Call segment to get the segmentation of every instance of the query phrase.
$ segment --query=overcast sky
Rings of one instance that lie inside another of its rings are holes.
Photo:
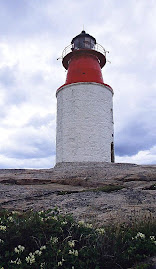
[[[156,35],[156,0],[136,0],[60,0],[0,0],[0,120],[0,168],[49,168],[54,166],[55,162],[56,108],[56,89],[65,83],[66,73],[58,57],[61,56],[62,50],[70,43],[72,38],[78,34],[84,29],[96,38],[97,42],[110,52],[106,58],[112,63],[107,63],[103,70],[104,81],[114,89],[114,117],[116,162],[130,162],[140,164],[156,164]]]

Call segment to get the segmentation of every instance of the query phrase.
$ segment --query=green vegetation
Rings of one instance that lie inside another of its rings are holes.
[[[147,269],[149,265],[145,264],[139,265],[139,262],[150,256],[155,255],[156,251],[156,221],[152,220],[147,220],[139,223],[131,224],[113,225],[100,228],[93,228],[91,224],[86,224],[82,221],[76,223],[70,215],[61,215],[58,209],[38,212],[31,211],[24,213],[1,211],[0,214],[0,269],[12,269],[16,268],[23,269],[27,268],[40,269],[53,269],[57,268],[78,269],[108,269],[129,268],[133,266],[138,269]]]
[[[62,195],[71,194],[81,192],[83,191],[57,191],[57,195]]]
[[[79,191],[57,191],[57,195],[65,195],[74,193],[87,192],[105,192],[109,193],[113,191],[117,191],[123,189],[124,187],[120,185],[106,185],[104,186],[103,186],[95,188],[88,189]]]
[[[95,189],[90,190],[96,192],[100,192],[100,191],[109,193],[113,191],[117,191],[123,189],[124,187],[120,185],[104,185],[106,186],[99,187]]]
[[[156,184],[154,184],[149,187],[145,188],[145,190],[156,190]]]

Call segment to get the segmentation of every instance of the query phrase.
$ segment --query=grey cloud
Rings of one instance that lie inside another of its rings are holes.
[[[35,0],[25,1],[27,0],[18,1],[20,0],[13,0],[15,1],[10,0],[4,1],[6,0],[2,0],[0,3],[0,15],[1,19],[0,30],[1,35],[12,37],[14,38],[19,35],[25,37],[35,35],[45,31],[49,28],[54,29],[54,28],[56,24],[57,20],[52,20],[53,18],[50,19],[44,11],[44,10],[46,6],[49,2],[49,0],[40,0],[39,2]]]
[[[33,84],[38,85],[39,85],[45,82],[43,74],[41,72],[37,72],[31,76],[30,79]]]
[[[150,148],[156,144],[156,134],[153,132],[151,132],[152,126],[152,121],[150,127],[140,121],[140,118],[134,118],[136,119],[132,122],[124,125],[124,127],[117,134],[115,144],[115,151],[118,156],[122,156],[126,155],[131,156],[136,154],[140,151],[142,150],[146,150]]]
[[[18,89],[14,88],[8,95],[7,97],[6,104],[10,104],[19,105],[22,103],[27,101],[28,99],[28,97],[25,92],[22,91],[22,87],[21,89]]]
[[[25,145],[25,147],[22,147],[22,144],[18,145],[16,148],[12,148],[10,147],[7,149],[1,152],[4,156],[8,158],[23,159],[33,159],[33,158],[37,159],[51,157],[49,156],[55,155],[55,145],[53,145],[51,141],[47,141],[43,139],[41,142],[37,142],[30,146]]]
[[[33,127],[38,128],[42,126],[47,126],[45,125],[52,124],[55,120],[55,115],[51,113],[48,114],[44,116],[43,116],[36,114],[32,116],[26,125],[28,126],[32,125]]]
[[[18,66],[16,65],[15,65],[11,67],[7,66],[0,68],[0,80],[1,90],[3,90],[5,94],[5,104],[3,105],[7,106],[10,104],[19,104],[26,101],[27,97],[26,93],[24,92],[22,88],[20,88],[18,84],[17,79],[19,72]]]
[[[15,72],[14,68],[11,68],[7,66],[6,67],[0,68],[0,84],[1,84],[7,87],[12,86],[14,85],[15,81]]]
[[[8,112],[8,110],[5,105],[0,105],[0,116],[1,120],[3,120],[7,114]]]
[[[51,140],[53,139],[49,139],[43,135],[31,134],[31,131],[28,135],[23,132],[25,131],[18,133],[17,132],[17,136],[13,136],[9,138],[11,142],[8,146],[2,146],[1,153],[3,155],[8,158],[23,159],[42,158],[46,158],[55,155],[55,145],[54,141]]]

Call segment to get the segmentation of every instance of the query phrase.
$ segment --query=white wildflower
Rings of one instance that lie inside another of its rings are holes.
[[[155,241],[155,236],[150,236],[150,240],[153,241]]]
[[[33,253],[39,256],[43,255],[42,254],[42,251],[41,250],[37,250]]]
[[[13,222],[14,220],[12,216],[9,216],[8,219],[10,222]]]
[[[78,221],[78,224],[82,226],[86,223],[82,220],[83,221]]]
[[[71,247],[74,247],[75,245],[75,241],[73,239],[72,241],[68,241],[68,245]]]
[[[64,221],[60,224],[65,225],[67,224],[67,221]]]
[[[40,268],[43,269],[45,268],[45,262],[44,262],[40,264]]]
[[[58,242],[58,238],[56,237],[51,237],[50,240],[52,244],[54,244]]]
[[[53,216],[50,218],[56,221],[58,220],[57,216]]]
[[[14,215],[19,213],[20,212],[14,211],[10,212]]]
[[[15,264],[20,265],[22,263],[20,259],[21,258],[18,258],[14,261],[12,260],[9,262]]]
[[[63,265],[62,261],[59,261],[58,264],[58,266],[62,266]]]
[[[7,227],[3,225],[0,225],[0,230],[2,231],[6,231],[6,229]]]
[[[62,266],[64,261],[65,261],[63,257],[62,256],[62,261],[60,261],[58,262],[58,266]]]
[[[45,244],[44,246],[42,246],[40,247],[40,251],[47,249],[46,248]]]
[[[25,258],[27,259],[25,259],[27,263],[31,264],[30,265],[34,263],[35,263],[35,255],[33,253],[29,253],[28,257]]]
[[[73,249],[74,250],[69,250],[69,254],[71,255],[78,256],[78,251]]]
[[[40,215],[45,211],[42,210],[38,212],[38,215]]]
[[[15,253],[19,253],[18,254],[24,251],[25,249],[25,247],[20,245],[18,245],[18,246],[14,248]]]
[[[138,232],[136,236],[135,237],[136,240],[138,238],[145,239],[145,234]]]
[[[85,228],[92,228],[93,227],[92,224],[87,223],[85,226],[87,227]]]
[[[100,234],[104,234],[105,232],[106,231],[102,228],[97,228],[96,231]]]

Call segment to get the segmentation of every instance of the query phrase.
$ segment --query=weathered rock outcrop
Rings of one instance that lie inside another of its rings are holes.
[[[101,225],[105,222],[114,221],[127,221],[144,216],[151,216],[156,217],[156,165],[146,165],[142,166],[133,164],[91,163],[63,163],[57,165],[52,169],[43,169],[39,170],[29,169],[0,169],[0,202],[1,208],[6,208],[16,210],[24,210],[33,209],[38,210],[59,207],[64,212],[71,213],[75,218],[97,223]]]

